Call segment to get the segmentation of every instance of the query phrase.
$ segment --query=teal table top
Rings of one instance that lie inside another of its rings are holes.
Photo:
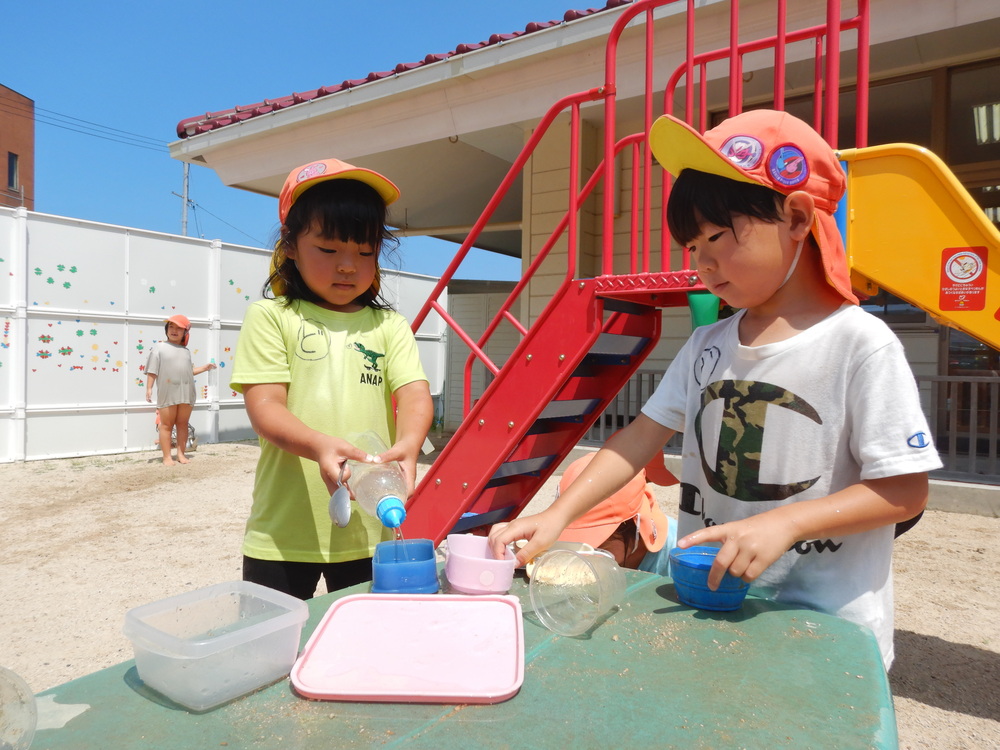
[[[572,638],[552,634],[533,617],[525,581],[516,579],[511,594],[519,596],[524,612],[525,669],[522,688],[511,700],[491,705],[458,705],[305,701],[294,692],[287,678],[201,715],[192,713],[145,687],[132,660],[39,693],[40,716],[65,716],[64,726],[37,730],[31,750],[135,748],[348,748],[352,747],[459,748],[569,748],[897,748],[897,735],[891,695],[874,637],[868,631],[839,618],[749,597],[740,611],[725,613],[703,612],[679,605],[671,579],[627,570],[628,588],[624,605],[586,635]],[[335,598],[369,590],[367,584],[311,599],[303,646]]]

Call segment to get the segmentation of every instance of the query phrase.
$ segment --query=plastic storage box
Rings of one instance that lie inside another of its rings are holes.
[[[297,657],[302,627],[309,613],[306,602],[251,582],[233,581],[214,585],[137,607],[125,613],[124,633],[132,642],[139,676],[145,684],[192,711],[205,711],[256,689],[288,674]]]

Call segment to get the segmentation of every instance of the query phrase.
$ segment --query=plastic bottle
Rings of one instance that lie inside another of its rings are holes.
[[[406,484],[403,472],[397,462],[371,463],[350,461],[351,471],[350,486],[359,505],[365,512],[379,520],[386,528],[398,528],[406,518],[404,503],[406,495]],[[371,455],[376,456],[388,450],[379,436],[373,432],[368,431],[347,438],[352,444]]]

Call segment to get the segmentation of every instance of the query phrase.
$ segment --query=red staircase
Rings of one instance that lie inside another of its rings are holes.
[[[739,1],[733,0],[730,9],[731,45],[723,49],[695,52],[695,0],[644,0],[624,7],[608,37],[604,84],[559,101],[547,112],[411,326],[416,332],[431,311],[437,312],[470,349],[465,378],[466,417],[410,498],[403,534],[408,538],[428,538],[438,543],[451,531],[486,531],[490,525],[517,516],[648,356],[659,340],[662,307],[687,305],[687,292],[704,290],[682,249],[680,269],[671,270],[669,237],[664,229],[658,249],[649,240],[664,222],[651,211],[653,163],[644,138],[654,118],[654,99],[665,103],[663,111],[672,112],[677,85],[686,81],[683,114],[688,123],[707,123],[707,63],[728,59],[731,82],[729,113],[742,111],[742,55],[774,49],[775,87],[773,107],[781,109],[784,101],[785,45],[815,39],[816,67],[814,125],[833,144],[836,138],[838,86],[823,86],[823,79],[839,81],[839,37],[844,30],[856,30],[858,37],[858,118],[866,121],[867,63],[867,0],[857,0],[857,15],[841,20],[840,0],[828,1],[827,23],[803,29],[787,29],[784,0],[776,0],[775,35],[762,39],[739,42]],[[604,102],[604,160],[584,187],[569,190],[567,212],[483,335],[477,341],[461,329],[437,300],[556,117],[570,112],[569,186],[579,186],[580,105],[595,101]],[[632,158],[629,274],[614,274],[615,240],[613,190],[604,190],[601,276],[577,278],[579,209],[617,159]],[[616,139],[616,57],[622,31],[637,18],[645,22],[646,81],[644,131]],[[684,1],[687,57],[659,93],[651,75],[656,57],[654,10]],[[567,272],[558,291],[530,327],[520,323],[511,310],[558,239],[567,239]],[[523,339],[501,368],[485,354],[486,343],[502,324],[514,325]],[[474,405],[469,392],[472,366],[478,361],[496,377]],[[657,202],[665,206],[667,183]],[[858,144],[866,143],[859,124]],[[694,93],[702,92],[696,109]]]

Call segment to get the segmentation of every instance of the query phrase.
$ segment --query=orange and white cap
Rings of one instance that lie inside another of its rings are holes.
[[[337,159],[330,158],[311,162],[293,169],[286,179],[279,197],[279,217],[282,225],[295,201],[309,188],[321,182],[336,179],[353,179],[369,185],[376,190],[387,206],[399,198],[400,192],[396,185],[382,175],[369,169],[360,168]]]
[[[180,343],[185,347],[187,344],[189,339],[191,327],[191,321],[185,316],[180,314],[176,314],[166,319],[165,323],[173,323],[184,330],[185,332]]]
[[[650,148],[660,165],[675,177],[688,168],[740,181],[765,186],[785,195],[801,190],[813,198],[816,208],[812,232],[820,251],[827,281],[848,301],[855,304],[859,301],[852,289],[846,254],[834,214],[846,188],[846,176],[834,151],[811,126],[789,113],[772,110],[753,110],[731,117],[703,134],[671,115],[660,116],[652,125],[649,135]]]
[[[669,521],[660,508],[654,495],[647,485],[649,481],[665,486],[676,484],[678,480],[665,467],[662,453],[658,452],[657,456],[622,488],[586,513],[567,527],[559,537],[559,541],[584,543],[596,548],[605,542],[622,522],[634,519],[638,531],[648,551],[655,552],[663,547],[669,533]],[[570,463],[559,482],[559,492],[564,491],[575,480],[596,454],[590,453]]]

